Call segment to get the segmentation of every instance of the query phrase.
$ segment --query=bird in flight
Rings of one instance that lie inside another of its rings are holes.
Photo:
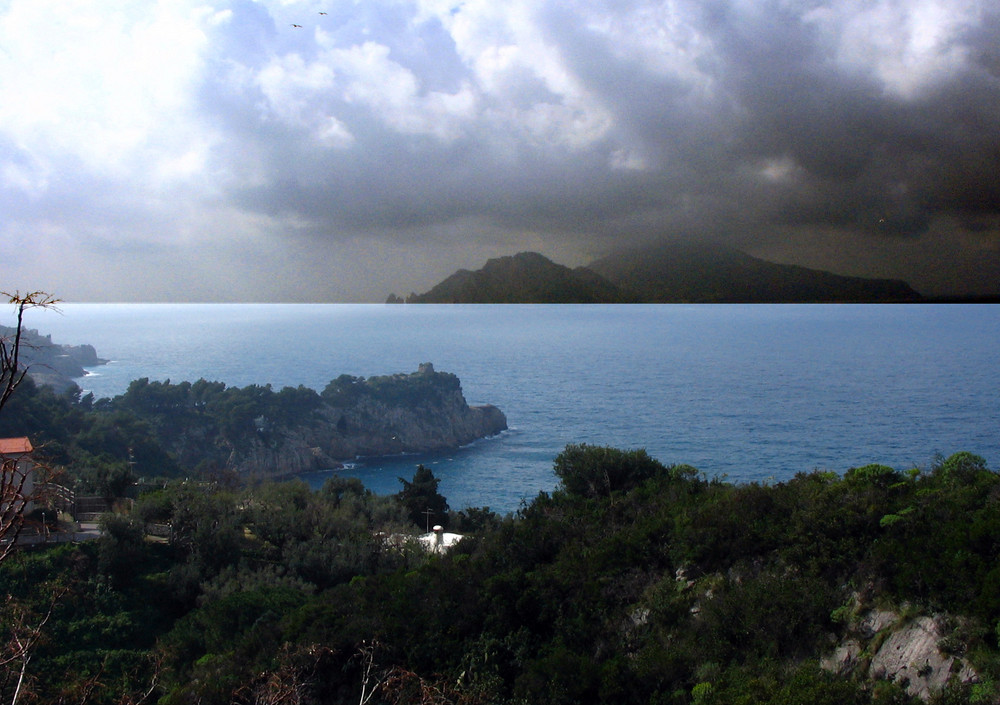
[[[295,24],[290,25],[294,28],[301,28],[302,26],[303,25]]]
[[[321,15],[327,15],[327,12],[320,11],[318,14]]]

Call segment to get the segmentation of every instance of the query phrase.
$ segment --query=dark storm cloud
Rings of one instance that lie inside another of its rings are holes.
[[[310,270],[310,282],[369,249],[380,257],[377,275],[389,280],[422,264],[426,286],[454,262],[432,262],[435,246],[493,256],[527,247],[586,260],[617,244],[665,236],[721,238],[817,266],[816,252],[845,271],[869,249],[880,254],[857,271],[882,272],[891,252],[906,252],[896,276],[921,276],[921,256],[939,288],[947,288],[947,261],[967,279],[979,258],[995,257],[1000,237],[1000,15],[979,0],[662,0],[494,3],[487,0],[341,3],[233,0],[165,6],[154,18],[139,3],[104,25],[99,2],[53,24],[41,5],[15,0],[0,20],[6,55],[0,57],[0,97],[4,105],[32,105],[33,113],[0,109],[0,206],[8,216],[7,229],[30,247],[32,228],[53,234],[52,252],[75,242],[74,257],[156,249],[158,260],[197,272],[206,253],[214,253],[222,287],[272,269],[274,277]],[[44,30],[66,53],[37,53],[38,43],[15,40]],[[169,66],[143,60],[168,45],[176,58]],[[162,268],[164,293],[178,272]],[[110,34],[92,37],[95,20]]]
[[[505,226],[535,225],[565,231],[606,229],[635,209],[676,210],[683,198],[713,208],[714,230],[772,223],[859,228],[874,235],[922,235],[939,213],[958,213],[972,219],[998,212],[997,125],[998,82],[989,69],[999,39],[995,18],[950,40],[968,47],[969,63],[952,69],[942,82],[929,81],[905,96],[893,91],[865,64],[838,64],[837,32],[822,32],[802,8],[775,2],[754,5],[719,2],[678,4],[685,31],[710,49],[692,63],[707,85],[680,75],[648,70],[641,54],[620,51],[616,37],[596,33],[578,23],[576,7],[560,5],[541,13],[544,35],[594,102],[609,111],[614,123],[607,133],[579,148],[526,139],[511,125],[483,120],[483,115],[508,97],[478,93],[477,115],[461,122],[447,141],[428,134],[408,134],[372,115],[372,107],[341,99],[335,86],[322,100],[322,109],[337,117],[355,140],[347,150],[317,150],[310,135],[290,129],[283,139],[261,145],[269,181],[237,194],[242,204],[272,213],[295,212],[330,230],[404,227],[479,215]],[[413,74],[423,95],[433,90],[454,91],[473,76],[457,60],[452,39],[437,20],[410,29],[397,8],[367,25],[370,38],[390,37],[388,57]],[[560,104],[538,77],[524,74],[515,94],[519,103]],[[649,164],[640,176],[614,169],[610,157],[620,143],[631,144]],[[246,101],[226,119],[243,120],[252,109]]]
[[[699,64],[714,85],[709,97],[692,97],[692,89],[673,79],[650,75],[637,59],[616,60],[613,46],[573,27],[564,11],[553,19],[553,31],[564,43],[575,68],[614,110],[617,124],[662,159],[666,169],[683,175],[679,187],[692,195],[723,190],[733,212],[761,223],[856,226],[876,235],[920,235],[939,213],[996,213],[1000,207],[1000,180],[988,176],[999,169],[998,153],[1000,84],[994,75],[973,64],[953,73],[944,84],[931,86],[908,98],[892,94],[868,72],[844,70],[833,59],[836,49],[798,14],[776,3],[762,3],[752,12],[736,12],[731,4],[714,3],[690,14],[691,25],[711,41],[713,53]],[[1000,40],[994,21],[976,29],[968,54],[985,58]],[[797,168],[792,179],[766,184],[756,173],[767,160],[784,160]]]
[[[769,25],[770,35],[746,37],[753,28],[725,26],[720,44],[731,71],[727,72],[728,83],[749,116],[737,135],[749,155],[788,153],[805,171],[805,177],[814,188],[813,199],[803,199],[802,222],[835,225],[852,223],[874,233],[920,235],[937,214],[980,209],[996,212],[1000,205],[996,183],[986,175],[998,169],[997,139],[1000,134],[997,112],[990,107],[1000,98],[997,81],[985,81],[974,66],[958,69],[943,85],[931,85],[909,96],[894,95],[865,75],[853,75],[830,65],[831,48],[809,34],[794,17]],[[794,219],[795,198],[784,211]],[[817,201],[818,212],[809,208],[810,200]]]

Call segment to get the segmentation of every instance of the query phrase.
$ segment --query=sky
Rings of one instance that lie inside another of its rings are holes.
[[[384,301],[389,293],[423,292],[458,268],[477,269],[489,258],[533,250],[569,266],[584,264],[616,248],[666,237],[727,242],[753,255],[853,275],[904,279],[925,295],[1000,294],[1000,11],[995,0],[23,0],[0,0],[0,290],[45,290],[65,301]]]

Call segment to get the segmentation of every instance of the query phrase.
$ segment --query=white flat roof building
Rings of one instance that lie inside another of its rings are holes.
[[[426,551],[437,553],[444,553],[461,540],[465,535],[445,532],[441,525],[435,525],[430,533],[421,535],[417,538]]]

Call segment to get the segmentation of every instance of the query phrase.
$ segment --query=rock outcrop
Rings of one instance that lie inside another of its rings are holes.
[[[926,616],[904,619],[894,612],[886,610],[870,610],[853,627],[851,635],[840,643],[833,652],[821,660],[821,666],[826,670],[843,675],[860,675],[875,680],[894,681],[903,686],[909,695],[928,701],[953,678],[963,683],[978,682],[978,676],[974,668],[957,656],[949,646],[961,645],[955,637],[956,627],[955,619],[944,615]]]
[[[494,405],[470,406],[463,396],[460,380],[454,374],[436,371],[431,363],[424,363],[413,373],[365,378],[343,375],[330,382],[321,393],[303,386],[273,391],[269,385],[238,388],[204,380],[177,383],[154,381],[144,378],[131,381],[126,392],[106,402],[109,410],[133,414],[147,426],[159,448],[157,458],[168,458],[154,470],[171,475],[178,467],[197,473],[224,470],[255,478],[281,477],[337,467],[360,456],[382,456],[450,450],[496,434],[508,428],[504,413]],[[84,374],[81,365],[102,363],[91,346],[55,346],[46,336],[33,360],[32,377],[38,368],[57,370],[76,376]]]
[[[365,379],[343,376],[332,382],[322,394],[323,402],[307,423],[283,428],[266,418],[258,419],[257,435],[247,443],[232,445],[226,466],[242,475],[263,476],[288,475],[339,466],[343,462],[361,456],[383,456],[453,449],[501,432],[507,428],[506,416],[494,405],[470,406],[465,400],[458,378],[453,374],[436,372],[430,363],[423,363],[415,373]]]
[[[29,369],[29,374],[36,384],[51,387],[59,393],[75,386],[74,378],[83,377],[86,373],[84,368],[105,364],[107,361],[98,357],[95,348],[90,345],[63,345],[52,342],[51,335],[43,335],[33,329],[23,329],[22,334],[20,354],[22,363]],[[0,325],[0,337],[9,338],[15,334],[16,329]]]

